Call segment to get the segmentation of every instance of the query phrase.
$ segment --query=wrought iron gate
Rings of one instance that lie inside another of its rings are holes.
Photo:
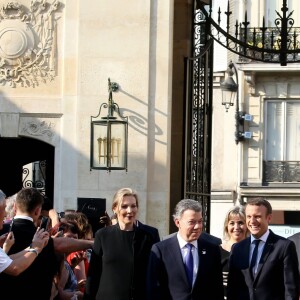
[[[209,231],[210,201],[211,169],[211,141],[212,107],[212,91],[213,61],[212,57],[213,51],[213,41],[208,39],[205,16],[199,9],[195,10],[193,25],[193,57],[186,59],[186,111],[185,134],[185,187],[184,191],[185,197],[199,201],[202,205],[203,211],[204,226],[203,230]]]

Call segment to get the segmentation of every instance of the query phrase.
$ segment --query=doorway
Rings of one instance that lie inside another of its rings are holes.
[[[43,195],[48,198],[53,206],[54,182],[54,154],[55,148],[51,145],[41,141],[30,138],[21,137],[19,138],[0,138],[0,147],[1,151],[0,162],[1,167],[0,178],[0,187],[7,196],[10,196],[16,193],[24,187],[37,187]]]

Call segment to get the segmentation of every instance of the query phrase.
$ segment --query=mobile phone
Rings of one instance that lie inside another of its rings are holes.
[[[86,255],[88,262],[90,262],[92,251],[92,249],[87,249],[86,251]]]
[[[13,231],[12,230],[14,219],[12,219],[10,224],[9,227],[8,233],[9,232]]]
[[[65,212],[59,212],[58,215],[59,220],[60,219],[65,217]]]
[[[48,230],[48,227],[50,219],[47,217],[42,217],[41,223],[40,224],[40,228],[42,228],[46,230]]]

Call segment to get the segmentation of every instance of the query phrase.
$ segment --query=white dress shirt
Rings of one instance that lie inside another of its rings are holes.
[[[185,262],[188,250],[189,249],[185,246],[189,243],[193,245],[194,247],[192,248],[193,262],[193,284],[194,284],[198,270],[199,260],[198,249],[198,245],[197,240],[191,241],[192,242],[187,242],[181,237],[179,233],[177,233],[177,237],[181,251],[183,262]]]
[[[269,230],[268,230],[259,238],[260,242],[258,247],[258,251],[257,258],[254,268],[254,273],[258,272],[257,271],[258,266],[258,262],[259,262],[262,255],[263,250],[266,243],[266,241],[269,235]],[[249,266],[251,261],[251,260],[255,246],[256,245],[252,242],[257,239],[255,238],[251,235],[250,255],[249,258]]]
[[[33,218],[28,216],[22,215],[17,215],[15,216],[14,216],[13,220],[16,219],[25,219],[33,222]]]

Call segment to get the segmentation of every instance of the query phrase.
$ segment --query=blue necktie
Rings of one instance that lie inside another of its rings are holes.
[[[188,279],[190,286],[191,287],[192,287],[193,281],[193,265],[194,267],[192,251],[193,245],[188,243],[186,246],[188,249],[185,262],[185,267]]]
[[[254,240],[253,242],[255,245],[255,246],[252,256],[250,265],[250,269],[253,276],[255,275],[255,268],[257,259],[258,251],[258,247],[260,242],[259,238],[258,240]]]

